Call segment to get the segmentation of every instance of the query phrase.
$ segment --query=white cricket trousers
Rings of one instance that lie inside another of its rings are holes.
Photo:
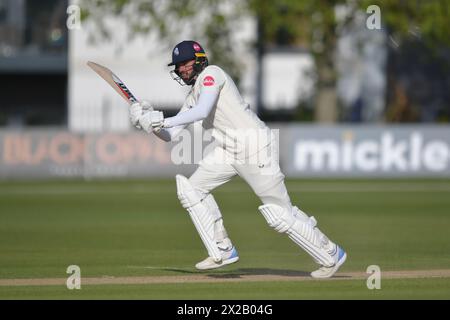
[[[290,199],[284,181],[285,176],[282,173],[279,166],[278,151],[278,146],[273,142],[257,153],[244,160],[238,160],[221,147],[217,147],[203,159],[201,160],[197,169],[191,176],[189,180],[193,187],[204,195],[205,197],[216,188],[227,182],[232,178],[237,175],[244,179],[264,204],[276,204],[290,211],[292,207]]]

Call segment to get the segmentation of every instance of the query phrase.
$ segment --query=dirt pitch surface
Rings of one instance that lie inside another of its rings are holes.
[[[110,276],[81,278],[81,285],[112,285],[135,284],[150,284],[193,283],[220,283],[243,282],[289,281],[308,281],[315,280],[306,273],[300,271],[298,275],[266,275],[212,274],[200,274],[185,276],[158,276],[114,277]],[[392,271],[381,271],[381,279],[406,279],[429,278],[450,278],[450,269],[444,269],[440,270],[426,270]],[[67,278],[31,278],[27,279],[0,279],[0,286],[41,286],[66,285]],[[333,277],[329,279],[318,280],[320,281],[347,280],[359,280],[366,279],[371,275],[364,272],[349,272],[347,273],[338,273]]]

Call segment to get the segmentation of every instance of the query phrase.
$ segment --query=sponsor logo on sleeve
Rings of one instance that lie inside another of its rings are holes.
[[[214,79],[212,76],[206,76],[203,81],[203,85],[206,86],[213,86],[215,84],[215,80]]]

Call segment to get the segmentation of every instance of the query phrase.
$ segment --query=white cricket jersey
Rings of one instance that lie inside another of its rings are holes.
[[[223,148],[241,158],[253,154],[270,143],[270,129],[257,116],[250,108],[249,104],[244,101],[231,77],[225,71],[219,67],[214,65],[210,65],[203,70],[199,75],[193,87],[187,97],[183,108],[197,105],[199,96],[202,92],[207,91],[220,92],[216,104],[212,109],[208,116],[203,120],[203,127],[206,129],[213,129],[212,135],[219,143]]]

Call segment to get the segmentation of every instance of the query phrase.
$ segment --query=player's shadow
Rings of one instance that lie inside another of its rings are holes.
[[[180,273],[189,274],[200,274],[209,277],[217,279],[238,279],[245,276],[263,276],[286,277],[311,278],[310,272],[298,270],[275,269],[269,268],[243,268],[231,270],[225,270],[223,269],[211,271],[201,271],[189,269],[173,268],[164,268],[162,270]],[[347,278],[347,276],[341,275],[336,275],[332,278]]]
[[[243,276],[256,276],[260,275],[275,276],[303,277],[309,277],[310,273],[309,272],[293,270],[276,269],[264,268],[243,268],[231,270],[227,271],[228,270],[201,271],[176,268],[164,268],[165,271],[170,271],[179,273],[192,274],[201,274],[212,278],[225,279],[239,278]]]
[[[298,277],[310,277],[310,273],[305,271],[293,270],[278,269],[264,268],[240,268],[227,273],[212,273],[208,274],[209,277],[221,279],[226,279],[239,278],[243,276],[275,276]]]

